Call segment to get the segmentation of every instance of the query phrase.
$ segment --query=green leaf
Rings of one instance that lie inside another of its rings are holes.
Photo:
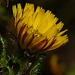
[[[6,40],[2,37],[0,35],[0,40],[2,43],[3,49],[2,53],[2,57],[0,61],[0,62],[4,68],[5,66],[6,68],[7,63],[6,58],[6,50],[5,50],[7,43],[6,45]]]
[[[40,65],[42,61],[42,57],[40,57],[35,61],[36,62],[32,64],[31,67],[32,67],[30,71],[30,75],[37,75],[39,72]]]
[[[14,75],[14,73],[12,69],[8,66],[7,65],[7,69],[9,70],[9,75]]]
[[[3,48],[2,55],[0,62],[0,63],[3,68],[7,68],[9,72],[9,75],[14,75],[14,73],[12,69],[7,65],[8,63],[6,59],[6,49],[5,49],[7,45],[6,40],[1,36],[0,35],[0,40],[2,44]],[[5,73],[5,72],[4,71],[4,73]]]

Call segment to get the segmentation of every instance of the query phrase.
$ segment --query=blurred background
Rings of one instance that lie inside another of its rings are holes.
[[[75,28],[74,30],[75,26],[75,0],[7,0],[9,1],[9,5],[7,8],[7,5],[6,0],[0,0],[0,34],[5,38],[8,40],[8,46],[10,46],[10,48],[6,50],[9,52],[6,54],[14,53],[14,50],[18,47],[14,44],[16,44],[14,40],[16,39],[9,33],[10,28],[9,30],[10,27],[12,29],[13,22],[12,19],[13,15],[12,14],[12,5],[19,3],[21,3],[22,7],[24,7],[26,2],[29,3],[33,3],[35,5],[35,9],[38,6],[40,6],[44,8],[45,10],[49,10],[53,12],[51,13],[54,13],[56,16],[57,17],[59,18],[59,21],[63,21],[64,25],[65,24],[63,29],[61,30],[68,29],[68,32],[65,32],[68,34],[69,38],[69,42],[64,46],[57,50],[51,51],[48,53],[47,52],[47,57],[43,60],[47,61],[41,65],[43,65],[42,68],[43,66],[42,73],[43,71],[42,75],[75,75]],[[14,45],[14,49],[13,47]],[[11,52],[10,50],[11,48]]]

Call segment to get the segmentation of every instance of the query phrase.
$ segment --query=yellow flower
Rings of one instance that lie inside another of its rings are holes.
[[[15,20],[14,24],[18,40],[20,43],[21,48],[24,49],[29,48],[31,53],[33,53],[41,51],[48,51],[53,50],[58,48],[67,42],[68,42],[68,38],[67,35],[63,35],[67,30],[67,29],[61,32],[60,31],[63,27],[64,24],[61,22],[57,23],[58,19],[53,13],[50,12],[52,11],[47,10],[45,13],[45,10],[43,8],[38,6],[36,10],[34,12],[34,4],[25,3],[27,4],[25,5],[24,9],[21,8],[21,4],[19,4],[21,3],[17,4],[17,8],[16,5],[14,5],[12,6],[13,14]]]

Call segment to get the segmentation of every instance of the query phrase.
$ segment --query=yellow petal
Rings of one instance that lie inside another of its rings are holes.
[[[27,34],[26,38],[24,40],[23,45],[21,40],[22,48],[23,49],[27,48],[27,46],[29,42],[33,35],[34,34]]]
[[[62,36],[57,38],[56,41],[52,47],[48,50],[46,51],[57,49],[58,48],[64,44],[68,42],[68,38],[67,35],[64,35],[62,38]]]
[[[41,22],[43,18],[45,10],[43,9],[37,8],[40,9],[36,16],[36,17],[34,21],[33,28],[34,30],[37,29],[38,26]]]
[[[59,31],[62,29],[64,24],[61,22],[60,21],[57,25],[57,29],[59,29]]]
[[[16,5],[13,5],[12,7],[13,15],[15,19],[14,24],[16,27],[16,22],[17,10]]]
[[[61,36],[62,35],[67,31],[69,30],[67,29],[59,33],[58,34],[57,36]]]
[[[20,2],[18,5],[17,3],[17,23],[18,21],[22,16],[22,10]]]
[[[57,27],[56,29],[56,25],[53,26],[44,33],[44,37],[45,36],[49,39],[51,39],[56,36],[56,35],[58,32]]]
[[[33,46],[30,50],[31,53],[33,53],[41,51],[41,50],[46,43],[46,42],[47,41],[43,40],[39,42],[33,45]]]
[[[36,44],[45,39],[45,37],[39,36],[39,37],[35,35],[34,36],[35,38],[34,39],[30,45],[29,47],[30,49]]]
[[[12,7],[13,15],[15,18],[17,14],[17,10],[16,5],[13,5]]]

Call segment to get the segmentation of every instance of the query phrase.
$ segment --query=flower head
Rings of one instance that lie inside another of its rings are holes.
[[[68,42],[68,38],[67,35],[63,35],[67,30],[67,29],[61,32],[60,31],[63,27],[64,24],[61,22],[57,23],[58,19],[53,13],[50,12],[52,11],[47,10],[45,13],[45,10],[43,8],[38,6],[36,10],[34,12],[34,4],[25,3],[27,4],[25,5],[24,9],[21,8],[21,4],[19,4],[21,3],[17,4],[17,8],[16,5],[13,5],[12,7],[13,11],[13,15],[15,20],[14,24],[18,40],[22,49],[24,49],[29,48],[31,53],[33,53],[41,51],[48,51],[53,50],[58,48],[64,44]]]

